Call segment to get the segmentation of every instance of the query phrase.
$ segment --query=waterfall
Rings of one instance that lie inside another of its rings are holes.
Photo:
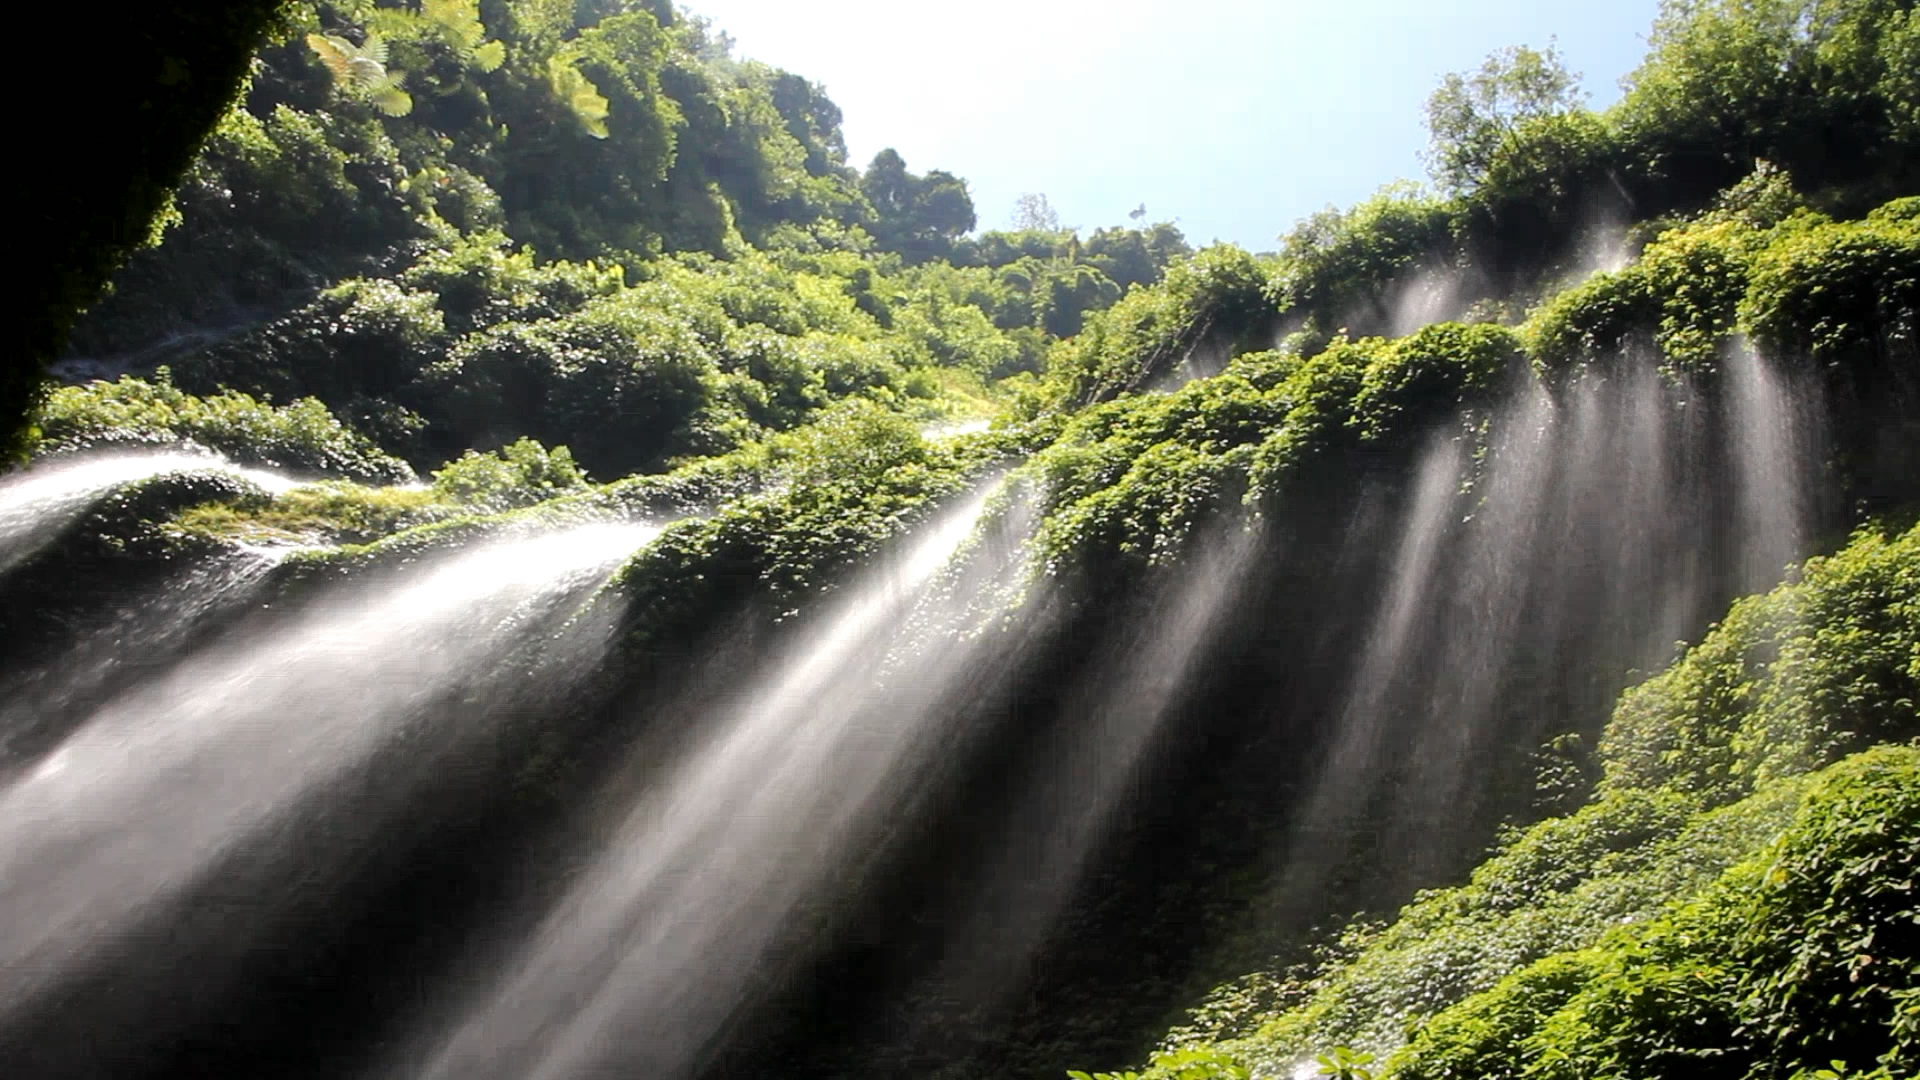
[[[980,868],[963,923],[950,930],[945,970],[932,978],[944,997],[988,1006],[1020,983],[1021,969],[1053,928],[1118,812],[1125,805],[1142,762],[1158,739],[1177,736],[1180,707],[1204,661],[1214,654],[1234,594],[1243,584],[1266,539],[1260,529],[1225,521],[1200,540],[1144,614],[1104,650],[1064,710],[1073,720],[1033,753],[1027,770],[1007,788],[1022,794],[1012,808],[989,864]]]
[[[168,574],[162,581],[113,600],[113,608],[97,626],[77,638],[60,642],[60,650],[19,668],[0,672],[0,785],[72,727],[80,723],[117,688],[172,662],[201,635],[236,617],[262,587],[283,552],[247,548],[193,563]]]
[[[268,470],[238,466],[216,455],[175,451],[142,451],[83,456],[41,464],[0,480],[0,574],[20,564],[50,544],[90,506],[116,488],[171,473],[211,470],[237,476],[275,495],[298,485],[298,481]]]
[[[937,602],[936,577],[974,532],[992,493],[990,488],[941,513],[900,554],[877,562],[736,707],[706,721],[706,738],[655,787],[639,793],[597,860],[511,959],[497,984],[453,1028],[423,1069],[406,1066],[408,1076],[542,1080],[602,1074],[615,1066],[636,1075],[668,1077],[687,1074],[753,986],[778,968],[769,951],[804,904],[829,902],[835,881],[888,821],[923,755],[938,739],[929,705],[966,691],[953,680],[965,665],[953,650],[901,648],[897,636],[923,603]]]
[[[578,874],[519,894],[541,907],[522,933],[463,927],[477,983],[424,988],[406,1045],[361,1048],[400,1076],[562,1080],[601,1075],[694,1076],[749,1015],[874,892],[875,855],[956,790],[986,825],[956,828],[928,864],[951,878],[950,920],[914,940],[939,945],[891,975],[924,991],[880,1038],[939,1041],[947,1002],[992,1011],[1063,932],[1122,825],[1157,812],[1156,754],[1241,738],[1270,713],[1301,763],[1262,807],[1279,819],[1277,922],[1320,909],[1357,855],[1391,895],[1458,865],[1497,765],[1571,717],[1601,714],[1634,671],[1656,668],[1730,596],[1767,587],[1808,548],[1825,436],[1812,386],[1745,350],[1730,354],[1712,386],[1625,361],[1514,389],[1470,428],[1454,421],[1415,441],[1406,460],[1357,478],[1349,515],[1304,527],[1282,506],[1260,523],[1216,522],[1115,621],[1079,623],[1023,572],[1029,552],[981,542],[985,521],[1026,538],[1035,524],[1032,500],[1008,507],[991,484],[928,519],[791,632],[785,648],[752,664],[630,791],[616,789]],[[45,1019],[107,984],[123,999],[98,1037],[166,1027],[164,995],[196,996],[196,1025],[246,982],[242,956],[286,907],[324,897],[445,772],[525,701],[563,701],[607,654],[621,601],[611,596],[583,623],[581,600],[655,531],[642,526],[593,525],[499,537],[299,592],[274,591],[273,558],[245,552],[176,569],[51,658],[0,683],[0,1048],[32,1044]],[[31,557],[115,487],[178,470],[218,468],[279,491],[293,482],[203,456],[131,453],[37,468],[0,483],[0,569]],[[1233,725],[1194,715],[1215,665],[1248,659],[1325,665],[1297,685],[1233,672],[1270,696]],[[1028,717],[1017,695],[1036,671],[1061,680]],[[659,705],[638,685],[627,718],[637,730]],[[981,782],[981,760],[1008,770]],[[1063,626],[1089,637],[1060,646]]]
[[[1565,717],[1601,715],[1632,674],[1666,664],[1677,638],[1698,628],[1733,596],[1769,588],[1805,549],[1809,528],[1809,495],[1820,440],[1809,420],[1808,395],[1755,355],[1733,356],[1719,397],[1639,363],[1586,371],[1555,395],[1538,386],[1516,394],[1497,412],[1481,460],[1471,463],[1459,432],[1439,431],[1421,456],[1360,656],[1291,834],[1285,904],[1305,903],[1343,858],[1360,815],[1387,810],[1377,878],[1411,883],[1425,879],[1459,855],[1448,846],[1493,781],[1486,769],[1503,741],[1539,742]]]
[[[440,754],[484,733],[470,724],[426,725],[427,709],[468,687],[484,689],[525,675],[499,668],[549,610],[559,613],[658,530],[636,525],[594,525],[487,541],[418,566],[326,588],[287,616],[238,627],[177,665],[126,689],[0,790],[0,1028],[18,1021],[46,995],[115,951],[184,934],[188,918],[171,901],[242,861],[274,889],[300,889],[326,854],[280,847],[302,818],[338,796],[355,769],[396,744],[424,768]],[[241,938],[272,904],[236,885],[233,907],[217,914],[219,936]]]

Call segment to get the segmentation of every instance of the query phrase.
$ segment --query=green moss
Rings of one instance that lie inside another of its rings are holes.
[[[217,540],[261,543],[346,544],[365,543],[411,527],[462,513],[460,506],[444,501],[436,491],[419,488],[372,488],[347,482],[326,482],[296,488],[277,496],[260,495],[206,502],[186,509],[171,520],[172,527],[185,534]]]

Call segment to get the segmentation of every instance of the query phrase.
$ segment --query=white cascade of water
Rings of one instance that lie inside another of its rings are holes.
[[[276,495],[299,485],[299,481],[268,470],[238,466],[217,455],[176,451],[134,451],[79,457],[38,464],[0,480],[0,573],[20,564],[57,539],[63,529],[94,503],[117,487],[172,473],[206,470],[220,471],[251,482]]]
[[[651,526],[602,524],[486,542],[375,581],[354,581],[324,590],[311,604],[257,632],[233,633],[157,677],[120,693],[30,769],[0,787],[0,1023],[89,962],[230,856],[327,793],[330,783],[396,740],[471,739],[475,731],[419,732],[410,729],[420,710],[467,682],[484,681],[520,640],[529,606],[561,602],[598,582],[613,565],[658,534]]]
[[[992,493],[989,489],[940,514],[895,559],[879,561],[739,706],[710,721],[712,732],[653,789],[641,792],[598,858],[508,961],[499,980],[429,1052],[429,1062],[401,1066],[412,1076],[544,1080],[601,1074],[615,1065],[633,1075],[668,1077],[686,1074],[766,970],[769,952],[804,904],[826,900],[841,873],[886,826],[923,756],[939,739],[922,704],[948,696],[965,663],[947,652],[896,647],[940,572],[973,534]]]
[[[1735,348],[1724,364],[1730,399],[1729,425],[1735,453],[1740,528],[1744,539],[1741,570],[1743,584],[1757,590],[1776,580],[1787,564],[1803,556],[1811,518],[1810,493],[1818,488],[1818,446],[1824,441],[1815,421],[1820,411],[1810,406],[1811,391],[1747,347]]]
[[[1104,652],[1064,712],[1075,719],[1035,752],[1024,778],[1007,780],[1009,791],[1024,792],[988,865],[982,867],[963,922],[948,935],[944,968],[932,978],[944,999],[990,1006],[1019,983],[1021,971],[1059,919],[1100,843],[1105,839],[1157,737],[1179,721],[1178,707],[1223,631],[1225,618],[1255,559],[1273,557],[1261,529],[1230,522],[1211,528],[1176,569],[1148,613],[1128,623],[1131,632]]]
[[[1500,739],[1545,737],[1545,725],[1603,713],[1634,671],[1654,670],[1668,659],[1674,642],[1732,594],[1769,588],[1804,550],[1820,437],[1808,422],[1804,393],[1749,353],[1734,358],[1718,399],[1640,363],[1583,373],[1555,402],[1539,387],[1519,395],[1495,415],[1493,443],[1469,474],[1461,446],[1442,435],[1422,459],[1360,659],[1310,792],[1293,828],[1297,890],[1312,891],[1317,870],[1336,865],[1358,812],[1387,799],[1388,852],[1405,865],[1377,867],[1378,874],[1415,880],[1450,857],[1421,837],[1455,836],[1479,793],[1466,785],[1485,778],[1480,761]],[[1551,675],[1559,670],[1589,673],[1573,682]]]
[[[112,612],[86,634],[50,641],[41,662],[10,666],[0,677],[0,783],[64,724],[83,715],[89,701],[97,702],[116,680],[140,676],[141,671],[173,662],[181,648],[210,626],[218,625],[247,602],[281,558],[282,552],[259,549],[244,549],[189,564],[153,587],[114,597]]]

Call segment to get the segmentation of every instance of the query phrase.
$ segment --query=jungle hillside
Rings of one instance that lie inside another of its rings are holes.
[[[670,0],[236,0],[149,7],[97,32],[115,100],[88,123],[36,108],[27,133],[59,163],[30,181],[27,319],[0,401],[0,1075],[34,1077],[1292,1080],[1912,1080],[1920,1071],[1920,20],[1911,0],[1666,0],[1617,103],[1592,109],[1553,43],[1516,44],[1435,85],[1426,105],[1428,175],[1298,220],[1266,251],[1192,243],[1172,219],[1075,229],[1034,192],[1006,228],[984,228],[966,178],[890,149],[856,161],[822,83],[742,55],[723,27]]]

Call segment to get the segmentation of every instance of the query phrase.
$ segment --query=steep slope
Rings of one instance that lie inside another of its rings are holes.
[[[1537,117],[1508,132],[1471,186],[1437,197],[1400,190],[1301,226],[1276,258],[1186,247],[1172,228],[972,236],[963,182],[884,155],[862,174],[845,164],[833,104],[803,79],[732,58],[712,29],[663,3],[447,3],[301,6],[176,196],[183,216],[80,327],[67,371],[136,374],[52,391],[39,416],[35,468],[0,485],[0,640],[7,642],[0,799],[60,789],[63,747],[101,744],[95,722],[150,713],[268,747],[259,767],[224,770],[262,820],[119,759],[155,796],[138,822],[214,822],[235,847],[152,848],[157,884],[132,861],[72,909],[120,911],[146,888],[158,898],[42,965],[0,1016],[0,1048],[72,1076],[347,1073],[1026,1076],[1135,1060],[1208,985],[1273,961],[1211,999],[1158,1072],[1287,1075],[1338,1044],[1381,1054],[1400,1075],[1633,1075],[1684,1067],[1752,1077],[1911,1053],[1911,751],[1914,732],[1916,534],[1902,530],[1920,497],[1920,202],[1914,196],[1910,4],[1706,4],[1672,9],[1621,107]],[[452,607],[349,626],[339,678],[298,644],[388,595],[471,599],[479,629]],[[514,546],[642,521],[569,574]],[[76,788],[36,857],[116,820]],[[1315,954],[1317,924],[1397,909],[1392,925],[1359,924]],[[300,738],[347,729],[315,756],[345,780],[317,780]],[[0,914],[35,932],[54,905],[7,905]],[[530,608],[515,582],[554,569]],[[436,593],[439,568],[484,567]]]

